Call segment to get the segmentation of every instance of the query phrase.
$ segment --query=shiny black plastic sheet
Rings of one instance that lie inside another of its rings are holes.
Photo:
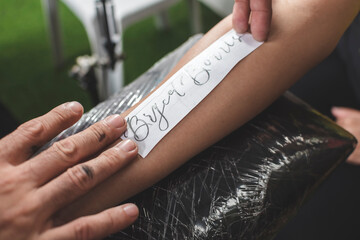
[[[271,239],[295,212],[309,194],[352,150],[354,143],[353,137],[301,102],[288,94],[278,100],[264,112],[247,124],[195,157],[175,172],[161,182],[130,200],[136,203],[140,208],[140,218],[134,225],[125,231],[108,238],[111,239]]]
[[[242,127],[189,161],[162,181],[130,200],[140,207],[140,217],[131,228],[108,237],[108,239],[157,239],[271,239],[293,214],[309,194],[327,175],[352,152],[355,142],[355,138],[290,94],[285,94],[260,115]],[[196,36],[158,63],[133,83],[108,100],[98,105],[88,113],[73,127],[60,134],[54,141],[64,138],[84,129],[109,115],[122,112],[140,100],[159,83],[180,58],[201,36]]]

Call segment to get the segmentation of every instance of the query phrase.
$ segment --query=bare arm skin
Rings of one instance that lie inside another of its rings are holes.
[[[85,214],[98,212],[103,209],[116,205],[160,180],[198,153],[225,136],[255,116],[265,108],[287,89],[309,69],[328,55],[336,45],[339,39],[360,9],[360,2],[356,0],[274,0],[272,5],[273,13],[272,25],[268,41],[239,63],[219,85],[182,121],[166,136],[160,142],[144,160],[140,157],[126,168],[122,170],[59,214],[59,219],[66,220]],[[187,53],[164,81],[190,60],[213,42],[232,28],[232,19],[230,15],[222,21],[209,32]],[[131,109],[122,115],[126,116]]]

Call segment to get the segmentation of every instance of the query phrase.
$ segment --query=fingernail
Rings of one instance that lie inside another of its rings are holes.
[[[127,139],[122,141],[115,147],[117,147],[123,150],[124,151],[129,152],[135,149],[136,148],[136,144],[132,141],[129,139]]]
[[[120,128],[124,126],[125,125],[125,121],[124,118],[123,118],[119,115],[114,115],[107,117],[105,120],[105,121],[110,127],[115,128]]]
[[[268,34],[267,33],[265,34],[260,36],[258,41],[261,42],[265,42],[267,40]]]
[[[75,101],[71,101],[73,102],[69,102],[65,104],[65,108],[69,109],[75,113],[78,114],[83,112],[83,108],[81,104]]]
[[[138,209],[136,205],[132,204],[128,204],[124,207],[123,208],[123,209],[127,216],[128,215],[130,217],[134,217],[138,216]]]
[[[265,42],[266,40],[266,38],[262,37],[255,37],[257,38],[254,37],[255,40],[259,42]]]
[[[267,32],[257,31],[255,29],[251,29],[253,30],[251,31],[254,39],[259,42],[263,42],[266,41],[268,33]]]

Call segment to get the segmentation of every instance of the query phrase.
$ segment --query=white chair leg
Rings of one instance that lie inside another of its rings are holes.
[[[104,49],[102,45],[101,36],[99,28],[99,24],[97,20],[93,20],[95,21],[91,25],[91,22],[84,22],[84,26],[87,34],[89,43],[91,48],[92,55],[95,55],[99,60],[107,57]],[[96,67],[95,69],[95,73],[97,81],[97,88],[100,101],[101,101],[105,100],[108,96],[108,90],[107,83],[108,75],[108,71],[106,68],[100,67]]]
[[[50,40],[50,44],[52,49],[52,53],[54,62],[56,68],[60,68],[61,67],[63,63],[62,42],[60,28],[58,13],[58,5],[57,0],[42,0],[43,9],[45,17],[47,24]]]
[[[123,61],[118,61],[115,65],[114,69],[111,69],[111,67],[99,67],[95,68],[95,72],[97,79],[97,85],[99,97],[101,101],[105,100],[123,87],[124,83],[124,72]],[[108,58],[107,54],[104,48],[101,37],[99,26],[99,22],[96,20],[91,24],[84,24],[85,29],[87,33],[89,42],[92,50],[92,53],[101,59]],[[122,52],[122,40],[121,36],[122,32],[121,27],[118,27],[120,34],[120,38],[115,50],[117,55],[120,55]]]
[[[124,64],[122,60],[116,62],[114,69],[113,70],[110,66],[106,67],[99,67],[95,69],[95,73],[97,77],[97,84],[99,99],[102,101],[107,99],[115,93],[119,91],[124,85]],[[120,42],[118,48],[117,47],[117,52],[122,50],[122,42]]]
[[[124,65],[123,61],[117,61],[113,70],[109,67],[103,68],[99,68],[99,67],[95,69],[95,73],[97,78],[97,85],[99,98],[102,102],[103,101],[107,99],[115,93],[119,91],[124,85]]]
[[[165,30],[170,28],[168,12],[165,10],[163,11],[162,11],[158,14],[155,16],[155,19],[157,28],[161,30]]]
[[[107,69],[107,79],[102,83],[106,86],[103,87],[106,88],[106,93],[105,91],[104,99],[106,99],[113,95],[115,93],[119,91],[124,85],[124,64],[123,60],[118,60],[115,65],[114,70],[109,67]],[[116,55],[119,56],[124,53],[123,52],[123,48],[122,27],[118,25],[118,30],[120,34],[115,50]]]
[[[192,31],[193,34],[202,32],[202,25],[201,12],[201,8],[200,4],[198,0],[187,0],[189,10],[190,14],[190,18]]]
[[[119,91],[123,86],[124,85],[123,80],[124,71],[123,64],[124,66],[123,61],[118,61],[115,65],[114,71],[110,68],[107,69],[107,78],[108,76],[106,83],[107,86],[106,95],[103,99],[107,99],[115,93]]]

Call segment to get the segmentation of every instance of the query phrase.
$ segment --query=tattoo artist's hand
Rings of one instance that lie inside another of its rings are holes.
[[[235,0],[233,11],[233,26],[237,33],[244,33],[249,30],[249,17],[250,19],[250,29],[253,36],[257,41],[264,41],[267,39],[270,29],[272,13],[272,0]]]
[[[335,116],[337,124],[339,125],[348,131],[355,136],[358,141],[360,141],[360,111],[355,109],[340,107],[335,107],[333,108],[332,109],[332,114]],[[349,157],[347,161],[348,162],[354,164],[360,164],[360,145],[358,144],[354,151]]]
[[[124,228],[131,224],[138,217],[138,208],[132,204],[128,204],[113,208],[94,215],[80,218],[60,226],[56,226],[53,217],[58,210],[70,203],[127,164],[137,153],[137,146],[129,140],[124,141],[98,155],[101,150],[118,138],[124,132],[126,123],[119,115],[111,116],[95,124],[84,131],[56,143],[51,147],[35,157],[31,157],[36,149],[76,122],[82,116],[83,108],[79,103],[73,102],[59,106],[43,116],[32,120],[20,126],[17,130],[0,140],[0,239],[41,239],[45,240],[68,239],[100,239]]]

